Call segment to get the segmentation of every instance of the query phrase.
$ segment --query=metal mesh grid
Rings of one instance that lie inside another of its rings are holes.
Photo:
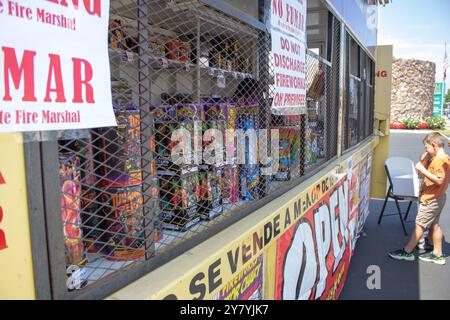
[[[348,138],[348,147],[353,146],[357,144],[360,140],[360,126],[359,124],[362,117],[361,99],[363,98],[362,91],[362,84],[361,79],[355,76],[350,75],[349,86],[348,114],[348,119],[347,117],[348,125],[348,132],[347,130]]]
[[[375,83],[375,64],[368,56],[368,75],[366,87],[366,105],[368,109],[368,116],[366,122],[364,126],[366,130],[365,133],[365,138],[373,134],[374,125],[375,109],[375,95],[374,91]]]
[[[374,63],[364,51],[351,36],[347,33],[347,62],[349,67],[347,70],[346,78],[348,90],[346,94],[345,110],[346,109],[344,128],[344,139],[345,149],[351,148],[368,137],[373,134],[374,104]]]
[[[327,160],[333,154],[333,150],[329,150],[330,144],[326,143],[326,139],[332,139],[337,128],[334,116],[334,108],[331,103],[332,86],[331,81],[331,64],[327,61],[308,52],[307,57],[307,73],[306,77],[307,83],[307,111],[305,139],[305,165],[307,168]]]
[[[118,270],[150,260],[161,253],[176,248],[181,242],[201,233],[223,219],[249,207],[291,181],[313,171],[316,167],[337,154],[337,100],[333,88],[337,88],[336,71],[339,67],[308,51],[306,60],[307,114],[298,116],[274,115],[269,111],[273,94],[273,67],[270,58],[270,35],[195,1],[143,1],[111,0],[109,35],[113,104],[118,127],[59,132],[59,165],[61,192],[61,208],[66,256],[68,291],[82,290]],[[278,131],[279,170],[269,175],[262,172],[276,160],[270,150],[274,142],[271,129]],[[261,154],[270,154],[269,163],[261,160]]]
[[[331,44],[329,52],[330,61],[332,62],[331,79],[331,106],[328,110],[330,116],[329,118],[333,125],[328,126],[332,128],[327,134],[327,140],[329,147],[330,155],[329,153],[329,158],[336,156],[338,152],[338,144],[342,142],[339,139],[339,128],[338,130],[340,103],[340,87],[341,43],[341,24],[338,19],[330,14],[330,18],[332,21],[332,26],[329,41]]]

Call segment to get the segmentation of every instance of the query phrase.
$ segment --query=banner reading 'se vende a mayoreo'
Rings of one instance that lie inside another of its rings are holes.
[[[107,38],[109,14],[109,0],[18,0],[12,1],[0,0],[0,75],[0,132],[76,129],[109,126],[116,126],[116,121],[112,107],[110,75]]]
[[[306,51],[306,16],[307,0],[272,0],[270,8],[271,50],[274,72],[274,95],[272,105],[272,112],[278,114],[304,114],[306,111],[306,86],[305,67],[306,59],[305,55]]]

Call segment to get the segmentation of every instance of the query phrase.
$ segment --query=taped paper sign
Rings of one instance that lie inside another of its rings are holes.
[[[63,0],[29,1],[20,0],[12,1],[0,0],[0,30],[15,30],[11,32],[1,32],[0,37],[0,71],[3,75],[0,79],[0,132],[34,131],[49,130],[76,129],[111,126],[115,126],[116,122],[112,107],[110,73],[107,37],[109,13],[109,0]]]

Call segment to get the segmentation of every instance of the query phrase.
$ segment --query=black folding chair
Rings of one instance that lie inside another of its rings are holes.
[[[378,224],[380,224],[389,198],[394,199],[397,209],[397,213],[400,219],[404,233],[407,235],[407,233],[404,221],[406,221],[410,211],[413,201],[417,201],[418,199],[419,180],[413,163],[410,159],[398,157],[386,159],[385,168],[389,182],[389,186],[383,206],[383,207],[378,220]],[[409,201],[409,204],[404,217],[402,216],[399,201]],[[396,214],[384,215],[387,216],[397,215]]]

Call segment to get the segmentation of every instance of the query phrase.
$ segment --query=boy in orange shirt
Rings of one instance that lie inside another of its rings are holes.
[[[446,264],[446,261],[442,254],[442,241],[443,237],[439,222],[440,215],[444,207],[446,200],[446,192],[450,179],[450,157],[444,152],[445,141],[444,137],[436,131],[427,135],[423,141],[430,163],[427,168],[425,167],[427,160],[423,155],[420,162],[416,164],[416,170],[425,177],[421,189],[420,204],[417,216],[415,229],[407,245],[403,248],[389,253],[389,257],[400,260],[414,261],[415,257],[413,251],[426,230],[430,230],[429,238],[432,239],[433,247],[433,252],[419,256],[420,260],[431,262],[442,265]]]

